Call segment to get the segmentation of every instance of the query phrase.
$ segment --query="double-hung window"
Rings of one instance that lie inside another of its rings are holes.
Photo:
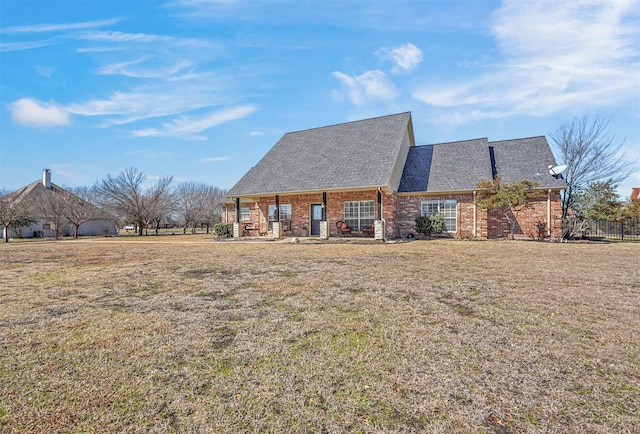
[[[250,208],[248,207],[242,207],[241,209],[240,220],[243,221],[249,221],[250,219]]]
[[[439,214],[443,215],[445,227],[444,230],[447,232],[456,232],[457,228],[457,200],[428,200],[426,201],[422,201],[421,206],[421,215],[435,215]]]
[[[358,232],[365,228],[373,226],[374,221],[375,201],[352,201],[344,203],[344,220],[348,227],[353,230]]]
[[[280,204],[279,211],[279,221],[282,222],[286,220],[291,220],[292,215],[291,206],[290,204]],[[269,230],[272,230],[273,222],[276,221],[275,214],[275,205],[269,205],[268,211],[269,215],[268,218],[268,222]]]

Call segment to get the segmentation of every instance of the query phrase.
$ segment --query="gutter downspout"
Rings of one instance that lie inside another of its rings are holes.
[[[547,236],[551,238],[551,231],[552,233],[551,226],[551,189],[548,190],[547,205],[547,219],[548,223],[547,228]]]
[[[473,190],[473,237],[476,238],[477,236],[477,209],[476,198],[477,192]]]

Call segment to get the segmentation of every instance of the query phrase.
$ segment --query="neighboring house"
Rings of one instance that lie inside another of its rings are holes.
[[[19,201],[24,201],[29,204],[36,222],[32,225],[21,229],[20,234],[13,234],[10,228],[10,235],[16,235],[23,238],[38,237],[55,237],[55,217],[42,215],[42,204],[51,199],[55,200],[56,196],[63,193],[72,194],[51,182],[51,173],[50,169],[44,169],[42,180],[36,181],[11,193],[8,197],[12,200]],[[93,217],[79,226],[77,235],[84,236],[116,235],[116,223],[115,219],[91,204],[74,195],[72,196],[90,211]],[[63,218],[63,225],[60,229],[61,235],[74,235],[74,227]],[[0,232],[4,238],[4,230],[0,227]]]
[[[563,179],[549,175],[549,168],[557,164],[544,136],[490,143],[486,138],[457,142],[419,146],[415,145],[411,113],[403,113],[285,134],[271,150],[230,189],[227,195],[235,204],[224,216],[227,222],[236,222],[235,237],[248,233],[242,229],[249,227],[260,234],[326,237],[340,235],[336,223],[343,220],[353,234],[369,234],[374,225],[376,238],[399,237],[415,234],[415,218],[422,214],[444,214],[447,235],[460,238],[484,237],[493,238],[507,237],[510,225],[499,212],[478,209],[475,203],[478,182],[500,175],[503,182],[510,183],[525,179],[539,183],[540,197],[530,208],[518,214],[517,237],[561,237],[561,215],[560,192],[566,185]]]

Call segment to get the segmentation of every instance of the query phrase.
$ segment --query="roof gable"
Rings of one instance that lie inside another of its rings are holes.
[[[545,137],[540,136],[535,137],[493,142],[489,143],[494,149],[496,170],[504,183],[512,183],[525,179],[531,181],[538,182],[541,188],[563,188],[567,185],[562,178],[554,178],[549,172],[549,167],[557,164],[555,158]]]
[[[38,213],[42,211],[36,208],[50,199],[62,194],[68,195],[72,197],[88,209],[92,211],[95,219],[104,219],[111,220],[114,218],[106,212],[71,192],[61,187],[54,183],[50,183],[50,189],[44,186],[41,180],[37,180],[11,193],[6,196],[9,200],[17,203],[26,200],[30,207],[35,207],[34,212]]]
[[[486,138],[434,145],[434,155],[426,191],[450,191],[473,190],[481,179],[491,179],[492,175],[491,166]]]
[[[563,179],[557,179],[549,174],[548,167],[557,163],[544,136],[494,142],[489,142],[486,138],[464,141],[414,147],[410,150],[398,192],[428,192],[471,191],[476,189],[479,181],[493,179],[494,175],[500,175],[503,182],[510,183],[526,179],[532,181],[538,182],[541,188],[562,188],[566,185]]]
[[[395,190],[400,180],[400,174],[409,148],[414,145],[413,133],[410,112],[289,133],[285,134],[278,142],[227,194],[231,197],[254,195],[361,188],[375,188],[380,187]]]

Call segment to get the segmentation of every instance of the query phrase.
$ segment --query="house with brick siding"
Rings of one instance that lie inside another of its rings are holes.
[[[549,173],[549,168],[557,163],[544,136],[492,142],[486,138],[416,146],[410,111],[392,115],[294,132],[286,133],[265,156],[226,193],[230,201],[223,213],[223,221],[234,222],[234,236],[308,236],[326,238],[337,236],[373,236],[378,239],[415,235],[415,220],[417,216],[427,214],[443,214],[447,236],[461,238],[502,238],[509,234],[509,223],[499,212],[480,209],[475,204],[478,182],[500,175],[503,182],[510,183],[525,179],[539,183],[540,195],[530,208],[518,214],[516,236],[529,238],[556,237],[561,236],[561,213],[560,192],[565,186],[564,180]],[[337,223],[344,223],[350,232],[342,233]]]

